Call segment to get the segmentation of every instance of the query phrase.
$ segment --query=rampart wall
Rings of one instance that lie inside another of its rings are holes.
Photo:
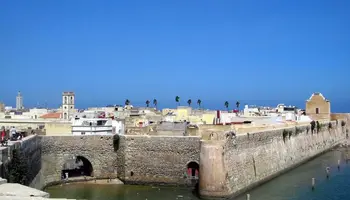
[[[23,138],[23,140],[14,142],[10,142],[8,146],[4,147],[0,147],[0,173],[1,177],[9,180],[10,172],[9,165],[13,158],[13,151],[17,149],[20,154],[21,162],[23,162],[26,167],[25,182],[29,186],[35,179],[35,178],[40,171],[41,167],[41,141],[39,136],[35,135],[32,135],[27,137]]]
[[[59,183],[61,180],[63,166],[67,161],[73,157],[82,156],[91,162],[93,169],[93,176],[98,179],[107,178],[118,178],[126,183],[135,184],[185,184],[187,180],[184,177],[187,163],[191,161],[199,163],[200,137],[135,136],[119,136],[115,136],[40,136],[42,147],[42,162],[40,174],[37,176],[35,188],[41,188],[48,185]]]
[[[200,195],[204,198],[217,198],[235,196],[276,176],[285,171],[294,167],[335,146],[344,140],[346,136],[345,132],[346,128],[341,126],[341,122],[333,122],[322,124],[317,134],[317,126],[313,132],[310,125],[278,129],[269,131],[250,133],[243,135],[233,136],[228,134],[225,140],[217,141],[202,141],[200,159],[200,174],[199,189]]]
[[[87,159],[91,163],[93,170],[93,176],[97,178],[117,178],[117,154],[114,150],[113,136],[99,136],[40,136],[42,145],[42,162],[40,176],[36,177],[38,178],[36,188],[41,188],[48,185],[60,182],[62,178],[62,172],[64,164],[68,162],[71,159],[81,156]]]
[[[255,186],[276,176],[285,171],[310,159],[342,142],[346,137],[347,124],[343,126],[342,120],[324,124],[312,131],[310,125],[308,125],[257,132],[235,136],[230,129],[220,131],[219,140],[203,140],[197,136],[158,136],[136,135],[106,136],[40,136],[32,135],[25,138],[20,142],[16,142],[6,147],[0,147],[0,175],[6,179],[9,175],[8,165],[11,161],[13,150],[18,149],[23,155],[29,170],[26,176],[28,185],[40,189],[48,185],[61,182],[63,165],[72,158],[79,156],[86,158],[91,164],[93,168],[93,176],[98,179],[107,178],[118,178],[128,184],[174,184],[179,185],[188,183],[185,174],[187,170],[187,164],[191,162],[198,162],[200,166],[200,174],[199,189],[202,197],[226,197],[239,194]]]
[[[130,183],[144,184],[148,183],[167,184],[186,184],[187,179],[183,178],[187,168],[187,164],[192,161],[199,163],[200,137],[187,137],[165,136],[122,136],[120,138],[119,147],[117,151],[118,157],[118,176],[123,182]]]

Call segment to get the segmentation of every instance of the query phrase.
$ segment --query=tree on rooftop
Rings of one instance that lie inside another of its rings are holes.
[[[181,97],[177,96],[176,95],[175,100],[178,104],[179,105],[180,105],[179,100],[180,102],[180,98]]]
[[[125,105],[130,105],[130,100],[128,99],[125,100]]]
[[[149,107],[150,101],[149,100],[145,100],[147,101],[145,102],[147,107]]]
[[[157,100],[155,98],[153,101],[153,104],[157,110]]]
[[[236,105],[236,106],[239,111],[240,102],[238,101],[237,100]]]
[[[189,106],[191,106],[192,100],[190,98],[187,102]]]
[[[200,109],[201,105],[201,102],[203,102],[199,99],[198,98],[197,103]]]
[[[226,108],[228,111],[229,106],[229,102],[227,101],[226,100],[224,104]]]

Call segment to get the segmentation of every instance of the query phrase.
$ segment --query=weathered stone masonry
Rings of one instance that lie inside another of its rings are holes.
[[[192,161],[199,163],[200,139],[199,137],[188,137],[156,136],[152,137],[144,136],[125,136],[121,138],[118,153],[118,177],[123,181],[127,183],[147,184],[151,183],[162,184],[186,184],[187,179],[183,178],[187,168],[187,164]]]
[[[26,164],[28,167],[28,172],[26,175],[26,180],[30,183],[34,181],[36,176],[40,171],[41,167],[41,144],[40,139],[37,135],[32,135],[25,138],[21,141],[16,142],[6,147],[1,147],[0,156],[0,166],[1,164],[0,173],[1,177],[8,179],[9,173],[9,171],[8,166],[11,161],[13,154],[13,150],[17,149],[24,155],[22,156],[26,158]]]
[[[133,136],[129,135],[123,136],[29,136],[22,141],[5,148],[1,148],[0,160],[2,165],[0,172],[5,178],[8,173],[6,167],[11,159],[12,150],[17,148],[28,158],[27,163],[30,170],[26,178],[31,182],[30,186],[41,189],[45,186],[61,181],[61,171],[65,162],[74,157],[81,156],[89,160],[93,168],[93,175],[97,178],[118,178],[126,183],[137,184],[185,184],[189,182],[184,176],[189,162],[200,162],[200,177],[199,186],[201,197],[227,197],[241,193],[258,184],[268,180],[282,172],[298,165],[338,144],[345,139],[347,127],[342,127],[340,122],[333,122],[329,124],[324,124],[318,134],[316,127],[313,134],[310,126],[300,126],[291,128],[252,133],[235,137],[230,134],[224,140],[216,141],[201,141],[200,137],[148,136]]]
[[[93,168],[93,175],[97,178],[113,178],[117,177],[117,154],[114,150],[113,141],[113,136],[41,136],[42,152],[42,166],[38,183],[41,184],[34,187],[39,188],[50,184],[54,184],[61,181],[61,172],[65,163],[74,157],[81,156],[89,160]]]
[[[61,180],[61,171],[65,162],[74,156],[82,156],[89,160],[92,164],[94,177],[99,178],[118,178],[127,183],[144,184],[148,184],[153,183],[160,184],[164,183],[169,184],[179,184],[186,183],[186,179],[183,178],[186,171],[186,166],[188,162],[193,161],[199,162],[200,137],[164,137],[156,136],[152,137],[144,136],[41,136],[42,152],[42,168],[36,182],[38,184],[32,187],[40,188],[47,185],[56,183]]]
[[[310,126],[300,126],[296,128],[281,129],[277,130],[253,133],[236,137],[228,136],[225,141],[213,141],[203,142],[201,146],[200,165],[200,181],[199,185],[200,191],[200,195],[204,198],[219,198],[237,195],[253,187],[278,175],[283,172],[312,158],[344,141],[346,135],[343,127],[341,127],[340,123],[332,122],[330,126],[328,123],[323,125],[319,133],[312,133]]]

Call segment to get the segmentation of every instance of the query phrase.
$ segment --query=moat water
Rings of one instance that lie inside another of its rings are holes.
[[[264,199],[273,200],[338,200],[350,199],[350,160],[348,165],[345,160],[350,154],[350,149],[339,148],[326,153],[256,188],[248,192],[251,200],[260,200]],[[52,198],[69,198],[78,199],[101,200],[179,200],[198,200],[198,198],[192,194],[192,188],[164,187],[139,186],[121,185],[101,185],[74,183],[65,185],[49,187],[47,190]],[[312,178],[316,179],[315,191],[311,189]],[[330,174],[327,180],[325,169],[330,166]],[[245,195],[236,198],[234,199],[242,200],[246,199]],[[340,170],[338,170],[337,165],[338,160],[341,160]]]

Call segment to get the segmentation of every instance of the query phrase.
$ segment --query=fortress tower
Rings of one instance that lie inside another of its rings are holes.
[[[70,117],[73,112],[74,112],[75,106],[74,107],[75,101],[75,96],[74,92],[63,92],[62,97],[62,118],[66,120],[69,120]]]

